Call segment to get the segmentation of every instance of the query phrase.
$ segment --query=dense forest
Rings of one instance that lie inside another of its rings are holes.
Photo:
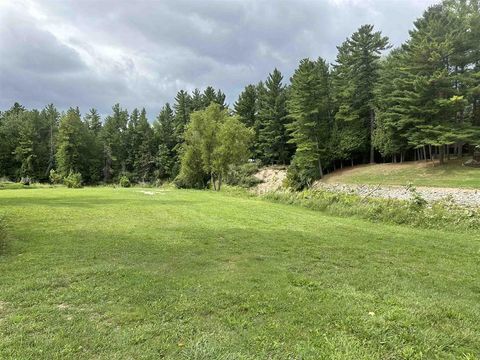
[[[52,103],[41,110],[28,110],[16,102],[10,109],[0,112],[0,176],[13,180],[28,179],[59,182],[71,176],[80,177],[85,184],[124,182],[151,182],[176,179],[177,184],[187,187],[220,187],[227,170],[250,160],[266,165],[289,164],[288,183],[295,188],[305,187],[328,172],[347,165],[379,161],[430,160],[437,159],[441,164],[452,155],[461,156],[480,143],[480,2],[476,0],[447,0],[429,8],[414,24],[408,40],[398,48],[392,49],[387,37],[371,25],[362,26],[339,46],[335,62],[331,65],[321,58],[301,60],[290,81],[286,81],[278,69],[274,69],[264,81],[246,86],[231,108],[225,103],[225,93],[210,86],[202,91],[196,89],[192,92],[181,90],[176,95],[173,105],[166,103],[154,121],[149,121],[145,110],[133,109],[130,113],[118,104],[113,106],[111,114],[102,120],[97,110],[92,109],[82,116],[78,108],[73,107],[60,113]]]

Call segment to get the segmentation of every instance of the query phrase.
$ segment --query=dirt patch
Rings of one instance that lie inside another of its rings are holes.
[[[270,167],[262,169],[253,176],[262,181],[260,184],[253,188],[253,192],[257,194],[262,194],[273,191],[279,190],[283,188],[283,183],[286,177],[287,171],[285,167]]]

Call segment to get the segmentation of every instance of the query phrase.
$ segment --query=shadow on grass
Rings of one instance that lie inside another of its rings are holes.
[[[0,200],[2,205],[13,207],[23,207],[33,205],[38,206],[61,207],[95,208],[95,207],[124,204],[128,204],[128,206],[144,205],[146,201],[154,200],[151,198],[136,199],[128,198],[114,198],[116,199],[108,198],[104,198],[92,197],[85,200],[77,200],[74,198],[70,198],[67,200],[63,197],[57,197],[40,198],[38,197],[33,198],[27,197],[2,197]],[[173,205],[184,205],[197,203],[191,200],[167,199],[163,199],[158,197],[154,199],[156,205],[166,204]]]

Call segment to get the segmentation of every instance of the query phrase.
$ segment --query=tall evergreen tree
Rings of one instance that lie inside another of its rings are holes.
[[[247,85],[244,90],[239,96],[238,100],[234,104],[234,108],[235,112],[239,117],[240,121],[242,121],[247,127],[254,128],[257,118],[257,91],[255,85]]]
[[[135,132],[138,136],[138,140],[139,142],[136,149],[134,163],[134,172],[138,179],[144,182],[150,179],[153,172],[154,158],[154,134],[146,115],[146,110],[143,108],[140,114],[137,126],[136,127]]]
[[[303,59],[291,79],[292,84],[287,103],[289,115],[292,121],[288,126],[292,137],[290,141],[296,145],[296,150],[292,164],[289,170],[289,179],[298,187],[308,186],[312,180],[323,177],[323,164],[329,157],[328,151],[331,122],[331,102],[329,72],[328,64],[322,59],[315,61]]]
[[[268,77],[265,83],[258,91],[258,127],[259,135],[257,148],[258,148],[260,158],[267,164],[276,164],[274,163],[286,164],[289,162],[292,151],[291,146],[287,145],[288,137],[286,126],[288,120],[287,116],[286,103],[287,96],[286,87],[282,82],[283,77],[278,69],[275,69]]]
[[[112,108],[113,114],[106,117],[102,132],[102,139],[104,146],[104,158],[103,175],[105,182],[110,182],[113,176],[118,176],[126,171],[127,155],[128,144],[127,141],[127,126],[129,117],[127,110],[121,108],[119,104],[115,104]]]
[[[156,168],[157,166],[156,174],[157,178],[162,179],[172,178],[178,174],[178,158],[175,149],[177,144],[175,136],[174,121],[174,114],[168,102],[164,106],[161,110],[154,124],[154,129],[157,147],[156,160]]]
[[[177,94],[175,98],[174,108],[175,112],[174,121],[175,135],[177,143],[182,143],[183,139],[183,135],[186,125],[189,123],[191,110],[191,98],[189,94],[184,90],[180,90]]]
[[[379,72],[379,61],[381,52],[389,47],[388,38],[382,36],[380,31],[374,32],[372,25],[363,25],[348,39],[339,47],[336,61],[334,82],[335,86],[338,111],[335,117],[342,141],[339,145],[344,156],[351,158],[357,154],[370,158],[370,162],[374,162],[373,134],[375,123],[375,106],[374,89],[378,80]]]
[[[55,166],[55,156],[56,148],[55,150],[56,137],[58,130],[60,117],[59,113],[53,104],[49,104],[46,108],[42,110],[41,116],[45,119],[48,127],[48,164],[44,175],[48,176],[50,172]]]
[[[87,145],[87,128],[81,119],[80,114],[78,109],[70,108],[61,118],[59,128],[57,148],[56,158],[58,171],[61,175],[65,176],[72,172],[80,172],[82,175],[88,172],[88,160],[87,156],[88,152]]]

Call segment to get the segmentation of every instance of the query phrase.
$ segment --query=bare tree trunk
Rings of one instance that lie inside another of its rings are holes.
[[[440,164],[444,164],[445,152],[445,146],[441,145],[439,147],[439,160]]]
[[[217,191],[220,191],[222,183],[222,177],[221,172],[218,177],[218,186]]]
[[[370,163],[374,163],[375,162],[374,155],[374,150],[373,137],[375,121],[375,114],[373,109],[371,109],[370,114],[370,138],[371,142],[370,147]]]

